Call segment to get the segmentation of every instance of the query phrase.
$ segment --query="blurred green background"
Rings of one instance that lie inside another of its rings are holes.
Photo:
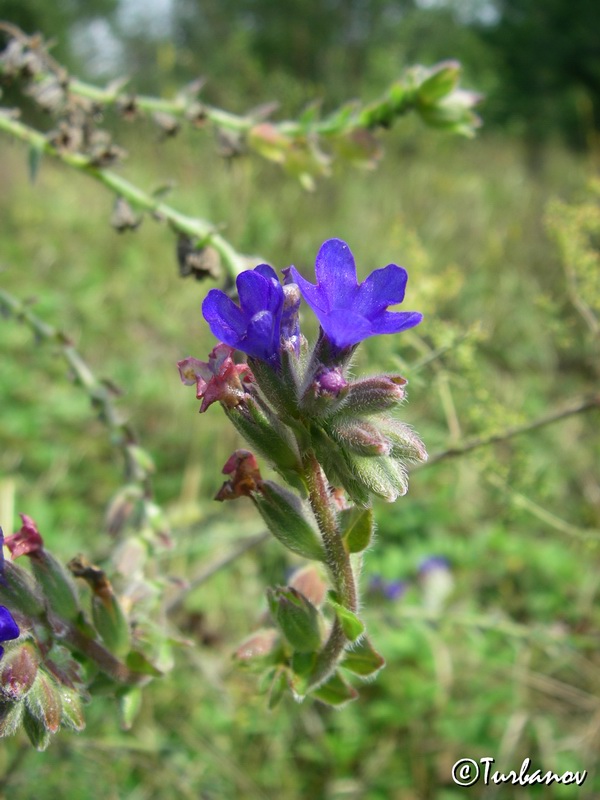
[[[198,0],[95,0],[49,3],[38,0],[0,0],[0,17],[57,39],[54,54],[80,76],[99,83],[127,73],[132,90],[168,95],[199,74],[209,78],[202,97],[235,112],[275,98],[290,118],[317,97],[328,110],[349,98],[373,99],[408,65],[458,57],[465,67],[464,85],[484,93],[484,128],[474,141],[447,138],[408,118],[383,137],[385,156],[375,173],[340,166],[311,193],[259,158],[217,159],[212,134],[190,130],[163,142],[150,122],[109,122],[130,154],[122,173],[146,189],[173,178],[173,206],[224,225],[224,234],[241,252],[258,253],[278,269],[293,263],[310,275],[319,244],[334,235],[349,242],[362,274],[393,261],[409,270],[407,308],[422,310],[426,321],[413,331],[364,343],[355,372],[400,371],[411,381],[403,417],[419,431],[431,454],[542,416],[598,388],[600,190],[590,181],[597,174],[600,85],[597,33],[600,14],[592,2],[556,0],[436,1]],[[364,614],[371,637],[388,662],[376,681],[361,688],[360,700],[340,711],[290,700],[268,713],[255,676],[232,663],[231,654],[265,611],[264,588],[284,581],[293,563],[275,542],[249,553],[191,593],[177,622],[197,646],[178,650],[174,673],[146,690],[141,714],[131,732],[120,731],[114,700],[97,698],[87,707],[88,729],[83,735],[60,734],[42,755],[19,739],[2,741],[2,787],[11,798],[295,798],[413,800],[517,796],[514,787],[454,787],[450,768],[458,758],[492,756],[501,770],[518,769],[527,755],[543,770],[589,770],[583,790],[557,786],[522,789],[519,797],[596,797],[600,791],[599,567],[600,507],[598,412],[594,411],[414,472],[409,495],[391,506],[377,503],[378,537],[363,571]],[[191,578],[240,538],[261,531],[260,521],[242,501],[225,508],[210,501],[221,482],[220,468],[239,441],[215,406],[199,418],[192,392],[181,387],[174,363],[188,354],[204,359],[213,342],[199,311],[209,283],[184,282],[178,277],[174,237],[148,218],[136,233],[119,235],[109,226],[113,199],[87,178],[45,159],[32,186],[25,148],[3,136],[0,151],[0,285],[22,299],[35,299],[35,314],[68,333],[93,369],[124,389],[118,404],[157,463],[153,486],[174,527],[175,548],[162,556],[159,571],[174,578]],[[0,488],[5,506],[29,514],[64,561],[81,551],[101,561],[111,550],[103,516],[121,481],[121,465],[85,395],[72,384],[58,352],[11,319],[0,321]],[[442,555],[449,563],[448,591],[416,578],[421,560]],[[375,577],[408,583],[403,596],[393,601],[369,586]]]

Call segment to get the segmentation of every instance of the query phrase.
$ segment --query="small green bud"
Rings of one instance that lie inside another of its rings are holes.
[[[390,418],[381,421],[379,428],[391,444],[391,454],[392,458],[397,459],[403,462],[416,463],[422,463],[427,461],[428,455],[424,444],[412,428],[406,424]]]
[[[290,587],[280,587],[268,590],[268,599],[272,615],[284,634],[289,643],[297,652],[311,652],[317,650],[321,643],[320,618],[319,612],[307,598],[296,590]]]
[[[74,690],[60,685],[59,689],[62,703],[62,711],[61,722],[68,727],[79,732],[85,728],[85,721],[83,711],[83,706],[81,696]]]
[[[252,498],[257,508],[269,529],[278,540],[291,551],[308,559],[322,561],[325,557],[324,549],[318,531],[308,517],[308,511],[300,499],[292,492],[271,481],[262,481],[257,492],[252,493]]]
[[[391,446],[387,440],[373,423],[366,420],[356,418],[354,419],[337,419],[328,425],[329,431],[343,449],[365,456],[381,456],[390,454]]]
[[[408,476],[400,464],[389,457],[366,457],[352,454],[348,459],[354,468],[356,477],[368,492],[392,503],[400,496],[406,494],[408,487]]]

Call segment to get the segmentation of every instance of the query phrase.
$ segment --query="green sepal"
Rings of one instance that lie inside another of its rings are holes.
[[[356,689],[349,684],[340,676],[339,672],[336,671],[327,681],[316,689],[311,691],[311,696],[323,703],[339,708],[358,697],[358,693]]]
[[[291,551],[305,558],[313,560],[324,561],[325,553],[320,536],[316,528],[307,517],[308,511],[304,506],[302,502],[295,494],[271,481],[262,481],[260,487],[260,491],[253,493],[252,498],[257,508],[271,532],[281,543]]]
[[[385,665],[385,660],[372,646],[368,638],[364,635],[351,650],[347,650],[340,666],[363,678],[370,678],[375,676]]]
[[[339,515],[339,522],[341,534],[345,549],[349,553],[358,553],[367,549],[371,543],[374,532],[374,523],[373,512],[371,508],[362,508],[352,507],[347,509],[342,510]]]
[[[297,416],[297,405],[296,388],[293,382],[284,379],[284,375],[265,362],[254,358],[249,358],[248,361],[254,377],[260,389],[266,398],[274,407],[277,412],[284,417],[288,416],[293,417]]]
[[[356,641],[365,632],[365,627],[362,621],[351,611],[343,606],[339,601],[337,594],[331,590],[328,595],[328,601],[334,610],[338,620],[346,637],[352,642]]]
[[[316,456],[330,483],[334,486],[342,486],[355,504],[365,507],[369,505],[371,500],[370,492],[363,482],[356,477],[342,449],[330,435],[320,427],[313,426],[311,430],[311,439]]]
[[[25,707],[23,717],[23,727],[31,743],[37,751],[42,752],[46,750],[50,742],[50,733],[45,727],[42,721],[32,714],[28,708]]]
[[[320,614],[313,604],[297,590],[290,587],[279,587],[267,590],[267,596],[272,615],[289,643],[296,652],[308,652],[316,650],[320,647],[321,639]]]
[[[39,720],[43,727],[51,733],[56,733],[60,727],[62,712],[62,701],[60,693],[56,685],[47,673],[38,672],[35,682],[25,698],[24,702],[30,715]]]
[[[22,723],[23,713],[26,705],[22,702],[0,701],[0,738],[10,736],[16,733]]]
[[[400,496],[404,495],[408,488],[408,479],[405,471],[399,463],[386,456],[374,457],[360,456],[353,454],[349,454],[348,459],[355,471],[356,478],[368,493],[379,497],[389,502],[393,502]]]
[[[142,692],[140,687],[132,687],[121,691],[119,694],[119,703],[120,721],[122,729],[127,731],[130,730],[141,709],[142,701]]]
[[[85,729],[85,720],[83,712],[83,708],[82,699],[79,693],[66,687],[60,686],[59,689],[62,701],[62,709],[61,722],[66,726],[79,732]]]

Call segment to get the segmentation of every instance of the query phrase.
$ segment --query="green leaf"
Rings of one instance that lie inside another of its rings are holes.
[[[50,742],[50,732],[47,730],[42,721],[32,714],[26,707],[23,719],[23,726],[32,745],[40,752],[46,750]]]
[[[153,677],[160,677],[163,673],[149,661],[145,655],[138,651],[132,651],[127,655],[126,662],[127,667],[131,670],[138,673],[149,675]]]
[[[330,592],[328,596],[328,601],[334,610],[344,633],[349,640],[353,642],[357,640],[365,631],[365,627],[362,621],[352,612],[339,603],[337,596],[334,592]]]
[[[364,551],[370,545],[374,530],[373,510],[369,508],[366,509],[354,507],[342,510],[340,514],[340,527],[345,548],[348,553],[356,553]]]
[[[337,671],[324,684],[311,692],[311,696],[323,703],[339,708],[358,697],[358,692],[341,677]]]
[[[364,636],[352,650],[347,651],[345,656],[340,665],[342,667],[363,678],[372,677],[378,673],[385,665],[385,660],[372,646],[368,638]]]

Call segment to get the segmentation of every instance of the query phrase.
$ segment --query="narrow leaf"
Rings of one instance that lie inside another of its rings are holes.
[[[372,646],[368,638],[364,636],[352,650],[347,651],[345,656],[341,663],[342,667],[363,678],[372,677],[378,673],[385,665],[385,660]]]
[[[340,676],[337,671],[324,684],[317,689],[311,692],[312,696],[321,702],[338,708],[357,698],[358,694],[355,688],[351,686]]]
[[[328,598],[329,603],[333,608],[344,633],[349,640],[353,642],[357,640],[365,631],[365,627],[362,621],[352,612],[339,603],[334,592],[330,592]]]

